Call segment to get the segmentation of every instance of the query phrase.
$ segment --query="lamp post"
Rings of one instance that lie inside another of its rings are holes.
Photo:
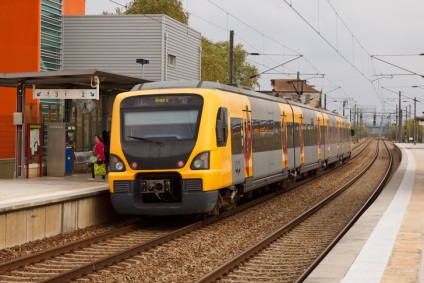
[[[139,58],[141,59],[136,59],[136,63],[141,64],[142,66],[142,74],[141,78],[144,78],[144,66],[145,64],[149,64],[149,60],[143,59]]]

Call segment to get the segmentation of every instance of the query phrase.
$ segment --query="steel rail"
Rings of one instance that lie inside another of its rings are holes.
[[[103,241],[109,238],[114,237],[132,232],[140,227],[140,223],[135,223],[116,229],[112,231],[105,232],[101,234],[85,239],[77,241],[61,246],[52,248],[45,251],[38,252],[24,257],[15,259],[4,263],[0,264],[0,275],[10,270],[14,270],[24,266],[38,262],[49,258],[55,256],[75,250],[80,248],[88,246],[95,243]]]
[[[382,141],[385,147],[389,154],[389,163],[382,181],[379,184],[372,194],[358,212],[345,227],[327,247],[315,260],[304,272],[295,282],[303,282],[310,274],[319,264],[331,250],[341,239],[354,224],[376,199],[381,192],[385,186],[390,176],[392,170],[393,164],[393,156],[386,143],[387,142]]]
[[[359,152],[355,154],[356,155],[352,157],[351,160],[355,158],[359,155],[368,147],[372,140],[373,139],[369,138],[368,139],[364,141],[364,142],[353,149],[352,148],[352,153],[354,150],[356,150],[354,151],[359,150]],[[364,147],[362,148],[361,148],[362,146]],[[366,145],[364,146],[362,145]]]
[[[289,223],[276,230],[267,237],[256,244],[223,264],[219,267],[195,282],[200,283],[213,282],[229,272],[236,267],[269,245],[284,234],[288,232],[315,213],[338,196],[353,184],[366,173],[366,172],[374,163],[377,159],[379,152],[379,147],[377,142],[377,150],[371,162],[358,174],[335,192],[307,211]]]
[[[236,214],[244,210],[248,209],[261,203],[269,200],[285,192],[286,191],[280,190],[266,195],[258,199],[254,200],[228,211],[226,211],[220,214],[192,224],[153,240],[146,242],[110,256],[103,258],[93,262],[44,280],[39,282],[48,283],[57,283],[68,282],[84,275],[88,274],[129,258],[141,253],[142,252],[163,244],[218,221]],[[297,183],[290,189],[296,188],[317,178],[313,177]]]
[[[101,269],[116,263],[117,262],[125,260],[140,253],[165,243],[189,233],[211,224],[247,209],[269,200],[285,192],[284,190],[279,190],[265,196],[247,203],[234,209],[225,212],[213,217],[195,223],[168,234],[164,236],[144,243],[115,254],[77,268],[42,281],[41,282],[59,283],[69,281],[82,276]],[[296,188],[314,180],[335,170],[327,171],[319,176],[312,177],[294,184],[290,189]],[[361,152],[362,153],[370,143],[368,143]],[[337,167],[338,170],[341,167]]]
[[[105,257],[96,261],[68,271],[47,279],[40,282],[66,282],[111,265],[117,262],[125,260],[142,252],[160,245],[218,221],[250,208],[284,193],[288,190],[277,190],[262,197],[242,205],[234,209],[222,213],[216,216],[194,223],[163,236],[143,243],[113,255]],[[0,264],[0,275],[10,270],[14,270],[27,265],[81,248],[97,242],[103,241],[109,238],[118,236],[136,230],[141,224],[133,224],[128,226],[79,241],[71,243],[65,246],[57,247],[22,258],[16,259],[6,263]],[[326,170],[317,176],[313,176],[309,178],[292,184],[289,189],[291,190],[301,186],[325,175],[342,169],[339,169],[348,163],[345,163],[332,170]],[[364,147],[355,157],[350,159],[350,161],[359,156],[369,145],[371,141],[364,146]]]

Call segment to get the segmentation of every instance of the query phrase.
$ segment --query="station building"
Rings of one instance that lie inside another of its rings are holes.
[[[85,0],[23,0],[21,1],[0,1],[0,34],[1,38],[0,51],[0,73],[34,72],[61,70],[63,15],[85,15]],[[15,128],[13,124],[13,114],[16,110],[16,88],[0,88],[0,95],[2,103],[0,103],[0,159],[14,158],[15,152]],[[40,100],[32,100],[32,95],[28,95],[26,101],[27,109],[27,121],[39,122],[41,118],[40,107]]]
[[[0,34],[6,38],[5,43],[0,45],[0,74],[53,71],[94,70],[125,76],[132,79],[137,78],[144,81],[187,80],[200,80],[201,52],[201,34],[185,25],[164,15],[85,15],[85,0],[26,0],[22,1],[3,1],[0,5]],[[50,122],[69,122],[76,126],[75,151],[92,150],[94,135],[110,129],[112,104],[117,93],[131,89],[101,89],[99,100],[94,100],[95,107],[88,112],[80,108],[78,101],[67,99],[33,99],[32,88],[27,87],[25,102],[25,122],[46,125]],[[13,115],[17,110],[17,88],[0,87],[0,95],[2,99],[0,106],[0,169],[0,178],[12,178],[16,155],[16,128],[13,122]],[[47,155],[47,127],[44,127],[44,155]],[[19,17],[9,11],[22,11]]]
[[[272,79],[271,84],[273,88],[272,91],[264,91],[264,93],[274,96],[280,97],[291,100],[310,105],[310,106],[318,108],[321,106],[321,97],[322,93],[311,86],[307,82],[303,80],[291,79]]]

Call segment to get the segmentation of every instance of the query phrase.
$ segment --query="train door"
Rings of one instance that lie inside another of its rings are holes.
[[[330,121],[327,117],[326,121],[327,119],[327,126],[325,128],[325,132],[327,144],[327,159],[330,158],[331,154],[331,149],[330,144],[331,144],[330,127],[331,129],[330,122]]]
[[[281,116],[281,128],[282,156],[282,168],[288,168],[288,153],[287,134],[287,121],[285,112],[283,110],[283,114]]]
[[[306,130],[304,123],[304,115],[302,114],[300,115],[299,124],[299,138],[300,156],[300,165],[304,164],[305,162],[305,155],[304,136],[304,130]]]
[[[340,131],[342,126],[340,122],[340,120],[339,122],[337,117],[336,127],[337,129],[337,154],[340,155],[342,147],[341,149],[341,140]]]
[[[249,185],[253,180],[253,164],[252,143],[253,137],[251,111],[247,105],[243,112],[243,138],[244,170],[244,176],[246,180],[246,184]]]
[[[321,148],[321,160],[324,161],[328,158],[328,150],[327,146],[328,140],[327,130],[328,126],[328,121],[327,114],[323,113],[320,113],[320,131],[319,129],[320,134]]]
[[[333,116],[329,116],[329,121],[330,137],[330,143],[329,147],[330,149],[329,156],[330,162],[334,162],[335,157],[336,159],[339,153],[339,147],[338,128],[338,124],[337,117]]]
[[[322,119],[318,116],[317,121],[317,138],[318,160],[322,160],[321,141],[321,132],[322,134],[321,127],[322,127],[321,122]],[[320,113],[317,113],[317,115],[320,115]]]
[[[244,160],[244,143],[243,139],[245,135],[245,132],[243,128],[243,118],[238,118],[230,117],[231,129],[231,146],[232,166],[233,170],[232,171],[232,184],[239,184],[244,183],[245,179],[245,174],[243,174],[245,161]]]
[[[345,126],[343,120],[341,120],[340,123],[340,136],[341,150],[340,154],[343,154],[345,151]]]

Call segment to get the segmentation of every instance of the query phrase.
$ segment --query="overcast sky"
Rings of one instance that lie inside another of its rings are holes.
[[[369,55],[404,55],[424,53],[424,0],[358,0],[354,1],[328,0],[267,0],[257,1],[235,0],[183,0],[183,7],[191,14],[189,25],[213,41],[229,40],[229,30],[235,30],[235,44],[242,44],[247,51],[274,55],[248,56],[249,60],[262,72],[295,58],[294,54],[303,54],[302,58],[262,75],[260,80],[261,90],[271,90],[270,80],[278,78],[295,78],[294,73],[300,72],[301,79],[307,79],[309,83],[328,95],[327,108],[341,112],[342,104],[341,100],[349,98],[350,105],[375,106],[380,113],[385,102],[386,112],[393,112],[398,100],[398,91],[408,97],[402,97],[402,108],[413,103],[410,98],[417,97],[417,115],[421,116],[424,109],[424,78],[411,74],[408,70],[424,76],[424,56],[375,56],[377,58],[399,66],[406,70],[400,69],[376,59],[371,59]],[[108,0],[86,0],[86,14],[100,14],[104,10],[113,11],[118,5]],[[115,0],[124,5],[130,1],[122,0]],[[312,78],[321,76],[313,74],[325,74],[323,78]]]

